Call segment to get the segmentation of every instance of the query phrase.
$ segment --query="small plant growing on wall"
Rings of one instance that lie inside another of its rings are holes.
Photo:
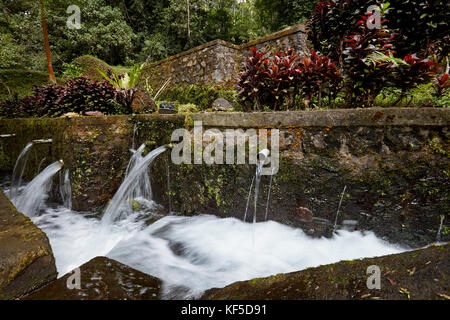
[[[97,70],[108,82],[116,88],[117,92],[116,98],[119,103],[125,106],[128,113],[132,113],[132,105],[134,94],[136,91],[136,85],[138,81],[144,67],[145,67],[145,63],[141,64],[136,64],[129,73],[122,75],[117,74],[110,71],[106,74],[97,68]]]

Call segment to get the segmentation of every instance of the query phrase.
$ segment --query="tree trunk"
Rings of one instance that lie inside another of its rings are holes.
[[[43,27],[44,42],[48,67],[49,78],[50,82],[55,83],[56,83],[56,79],[54,75],[53,70],[51,59],[49,43],[48,37],[47,26],[45,16],[44,8],[44,4],[43,0],[40,0],[41,11],[42,29]]]

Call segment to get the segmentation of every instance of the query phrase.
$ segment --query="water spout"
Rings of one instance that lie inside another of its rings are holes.
[[[118,190],[109,204],[102,218],[102,224],[111,224],[120,217],[132,211],[132,207],[129,200],[133,198],[137,193],[145,191],[145,186],[149,187],[146,180],[143,188],[139,188],[140,183],[144,174],[148,177],[147,172],[148,168],[159,154],[163,152],[168,148],[162,146],[152,151],[144,157],[139,154],[133,160],[134,154],[130,162],[135,161],[134,165],[130,167],[127,175]],[[146,145],[142,145],[138,150],[143,150]]]
[[[255,182],[254,201],[254,208],[253,223],[257,223],[256,222],[257,204],[259,192],[259,188],[261,175],[261,171],[264,164],[264,161],[260,161],[257,165],[256,169]]]
[[[338,218],[339,212],[342,202],[344,194],[346,189],[346,185],[345,185],[343,190],[341,196],[338,207],[335,220],[334,226],[333,228],[333,232],[337,231],[336,230]]]
[[[169,214],[172,212],[172,203],[171,194],[170,177],[170,171],[169,160],[169,156],[167,156],[167,180],[168,196]]]
[[[24,148],[19,155],[17,159],[14,167],[11,181],[10,194],[10,198],[12,199],[16,197],[21,184],[22,178],[26,165],[28,158],[28,152],[33,145],[33,144],[34,143],[30,142]]]
[[[11,199],[14,204],[19,211],[26,215],[30,217],[37,215],[39,208],[41,204],[47,197],[47,195],[50,190],[53,176],[63,167],[63,162],[64,161],[60,160],[55,162],[47,167],[30,182],[25,188],[21,194]]]
[[[255,178],[255,176],[253,176],[252,179],[247,199],[245,212],[243,221],[245,222],[246,220],[248,209],[251,197],[252,190]]]
[[[254,208],[253,223],[256,223],[256,217],[257,203],[259,191],[259,187],[262,168],[264,164],[270,153],[271,152],[267,149],[263,149],[258,153],[257,158],[257,163],[255,176],[253,176],[248,196],[246,206],[246,208],[243,221],[245,222],[246,220],[249,204],[253,185],[255,181],[254,198]],[[267,213],[266,211],[266,215],[267,217]]]
[[[272,173],[270,177],[270,181],[269,186],[267,199],[266,204],[266,210],[265,217],[265,221],[267,221],[268,213],[269,204],[271,191],[273,176],[274,169],[272,169]]]
[[[62,201],[65,208],[70,209],[72,208],[72,192],[70,178],[69,173],[69,169],[66,169],[63,177],[62,172],[61,170],[60,173],[60,177],[59,190]]]
[[[441,231],[443,226],[444,218],[446,216],[442,215],[441,214],[441,219],[440,224],[437,235],[436,236],[436,242],[440,242],[441,238]]]
[[[264,149],[262,150],[258,153],[257,158],[258,162],[260,162],[265,163],[265,162],[268,157],[270,153],[271,152],[267,149]]]
[[[132,149],[135,149],[135,136],[139,135],[138,134],[138,131],[137,124],[134,124],[133,129],[132,144]]]
[[[38,166],[36,173],[36,175],[39,174],[40,170],[41,172],[41,167],[44,162],[46,159],[46,157],[45,157],[42,159],[41,160]]]
[[[36,140],[31,141],[35,144],[47,144],[52,143],[52,139],[39,139],[37,140]]]

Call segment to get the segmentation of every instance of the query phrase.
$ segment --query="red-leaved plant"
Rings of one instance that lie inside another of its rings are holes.
[[[292,49],[277,52],[269,58],[266,52],[258,52],[256,48],[252,48],[251,53],[244,66],[244,70],[239,81],[239,85],[241,89],[240,96],[245,103],[249,101],[255,104],[257,110],[261,110],[262,105],[267,106],[274,110],[280,110],[283,105],[287,111],[293,107],[296,101],[296,97],[302,92],[305,97],[305,107],[308,107],[313,97],[317,97],[320,105],[323,94],[329,94],[330,101],[334,99],[338,91],[342,78],[336,66],[336,62],[332,62],[328,56],[324,56],[312,50],[307,57],[302,57]]]
[[[416,54],[409,54],[403,58],[404,64],[399,65],[392,74],[389,82],[393,85],[401,89],[401,93],[394,105],[398,104],[405,96],[407,91],[422,84],[430,82],[439,71],[440,67],[439,63],[436,62],[429,59],[422,59],[416,56]]]
[[[298,76],[300,70],[298,69],[299,59],[299,55],[292,49],[288,49],[285,51],[280,51],[275,53],[275,56],[271,57],[270,61],[270,65],[267,72],[268,74],[268,87],[272,98],[268,101],[272,103],[273,109],[277,109],[284,103],[287,110],[294,105],[295,97],[298,93],[300,84]]]
[[[438,98],[441,97],[446,89],[450,88],[450,84],[449,75],[448,73],[444,73],[442,76],[438,77],[435,78],[433,82],[434,83],[434,87],[436,91],[436,95]]]
[[[384,19],[383,14],[381,14],[381,27],[372,29],[367,26],[367,20],[371,17],[371,13],[357,22],[359,33],[348,36],[345,40],[346,46],[343,52],[345,58],[344,63],[345,72],[347,80],[347,105],[370,106],[372,105],[377,95],[381,90],[394,66],[389,61],[383,60],[374,61],[368,64],[367,59],[376,52],[383,54],[394,52],[393,40],[395,36],[384,24],[387,20]]]
[[[254,103],[257,110],[261,110],[261,105],[264,101],[264,98],[267,94],[265,88],[268,76],[268,59],[266,52],[258,51],[255,47],[252,48],[249,56],[240,75],[239,86],[241,89],[239,95],[244,102]]]
[[[330,102],[334,101],[339,90],[342,77],[337,67],[337,62],[332,62],[329,57],[317,53],[312,49],[309,56],[302,58],[298,69],[299,71],[297,77],[301,80],[298,81],[304,95],[305,107],[308,107],[313,97],[316,95],[318,102],[318,107],[321,108],[322,98],[322,94],[328,94]]]
[[[54,84],[50,84],[38,87],[34,86],[34,94],[21,99],[5,100],[8,102],[13,102],[18,110],[14,112],[9,112],[2,116],[9,117],[15,116],[28,117],[56,117],[68,112],[75,112],[83,114],[87,111],[99,111],[105,114],[113,114],[124,113],[124,107],[115,102],[116,92],[115,88],[105,80],[99,81],[90,80],[86,77],[79,77],[68,81],[65,86]],[[6,109],[2,107],[2,102],[0,113],[3,113]]]

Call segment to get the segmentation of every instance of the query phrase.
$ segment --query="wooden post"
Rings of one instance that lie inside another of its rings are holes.
[[[43,32],[44,38],[44,42],[46,53],[48,68],[49,77],[49,81],[53,83],[56,83],[56,79],[53,70],[51,59],[49,43],[48,37],[47,26],[45,16],[44,8],[44,4],[43,0],[40,0],[41,12],[41,17]]]

